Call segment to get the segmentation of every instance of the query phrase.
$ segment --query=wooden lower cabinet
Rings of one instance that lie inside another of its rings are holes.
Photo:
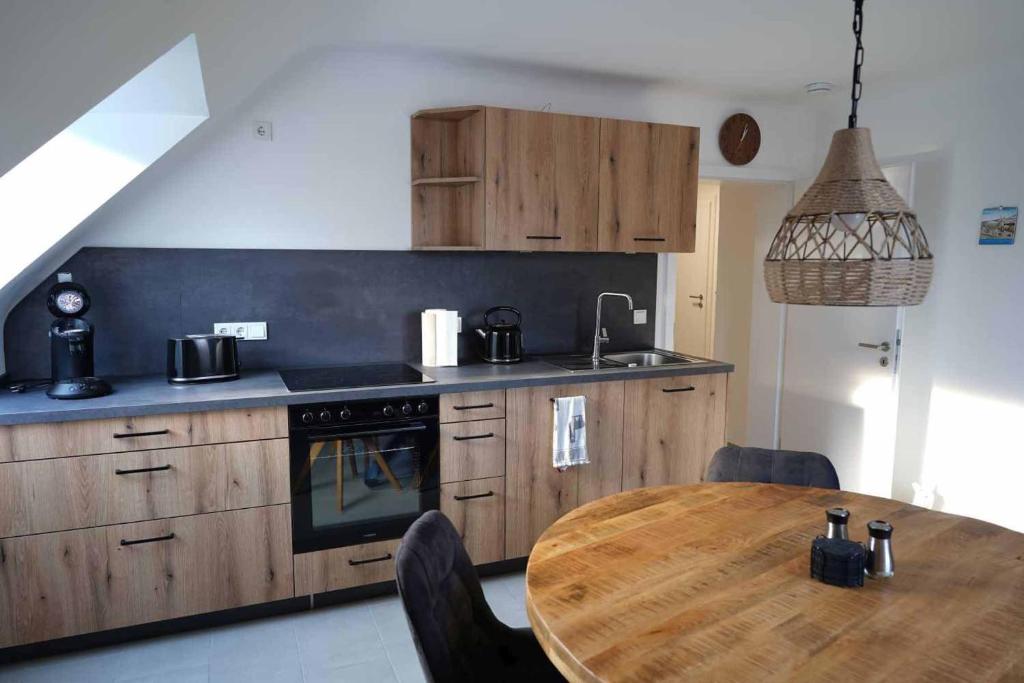
[[[473,563],[482,564],[499,561],[505,559],[505,479],[501,477],[442,484],[441,489],[441,511],[450,519],[457,530]]]
[[[712,454],[725,443],[725,425],[727,374],[708,374],[626,382],[623,446],[623,489],[672,484],[701,483]]]
[[[400,539],[389,540],[299,554],[294,556],[296,595],[306,595],[394,580],[395,576],[395,557]]]
[[[174,448],[7,463],[0,463],[0,496],[9,514],[0,515],[0,538],[58,531],[285,503],[290,501],[288,439],[274,439],[188,448]]]
[[[0,541],[0,647],[29,643],[283,599],[294,596],[289,505],[274,506],[15,538]]]
[[[621,490],[622,478],[622,440],[624,381],[611,381],[507,390],[506,400],[507,417],[506,432],[506,538],[505,557],[512,558],[526,556],[543,531],[560,517],[581,504]],[[552,466],[553,398],[577,395],[586,396],[587,440],[590,464],[559,471]]]
[[[496,390],[442,394],[439,401],[440,417],[440,423],[446,423],[505,418],[505,389]]]
[[[442,424],[440,428],[440,441],[441,457],[440,470],[441,482],[445,483],[493,477],[503,477],[505,473],[506,423],[503,419],[458,423]]]

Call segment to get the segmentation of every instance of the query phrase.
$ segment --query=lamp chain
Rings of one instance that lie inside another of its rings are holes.
[[[851,95],[851,111],[848,122],[848,128],[857,128],[857,110],[862,88],[861,77],[861,69],[864,58],[864,50],[861,38],[863,23],[863,0],[854,0],[855,6],[853,25],[853,30],[856,40],[856,45],[854,58],[853,79]]]

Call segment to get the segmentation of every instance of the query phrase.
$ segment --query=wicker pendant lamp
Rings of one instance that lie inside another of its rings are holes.
[[[849,128],[835,131],[827,158],[817,178],[784,219],[765,260],[765,281],[772,302],[837,306],[899,306],[920,304],[929,288],[933,271],[933,259],[925,236],[914,213],[885,178],[874,155],[869,129],[856,127],[857,106],[861,91],[860,72],[864,53],[861,41],[863,0],[856,0],[853,27],[856,38],[852,100]]]

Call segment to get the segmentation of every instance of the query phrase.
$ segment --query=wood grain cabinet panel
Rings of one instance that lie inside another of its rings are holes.
[[[22,644],[293,597],[293,585],[289,506],[283,505],[0,540],[0,606],[7,618],[0,619],[0,646]]]
[[[440,427],[441,454],[440,470],[442,483],[505,476],[505,437],[506,423],[503,419],[444,424]]]
[[[593,500],[604,491],[617,492],[622,485],[622,429],[624,385],[619,381],[512,389],[507,391],[506,512],[506,558],[526,556],[541,533],[557,519],[579,505],[582,500]],[[552,466],[553,398],[583,394],[586,398],[587,434],[588,455],[592,464],[575,467],[561,473]]]
[[[725,443],[725,416],[727,374],[709,374],[659,379],[631,381],[626,383],[625,420],[623,442],[623,489],[672,484],[690,484],[702,481],[712,454]]]
[[[283,407],[264,408],[186,413],[54,423],[29,424],[0,427],[0,462],[44,459],[82,455],[112,453],[287,437],[287,410]]]
[[[395,554],[400,543],[400,538],[378,542],[299,554],[294,556],[296,595],[312,594],[394,580],[395,576]]]
[[[444,423],[501,418],[505,417],[506,411],[505,402],[507,393],[502,389],[497,390],[454,393],[440,395],[440,422]]]
[[[290,502],[287,438],[198,447],[165,449],[61,458],[0,464],[0,497],[10,514],[0,515],[0,537],[6,537],[173,517]]]
[[[191,423],[189,414],[160,415],[55,423],[16,425],[8,427],[7,448],[0,450],[0,457],[5,457],[9,461],[19,461],[138,450],[186,446],[191,445]]]
[[[660,252],[691,252],[695,249],[699,140],[699,129],[693,127],[607,119],[601,119],[600,140],[599,246],[602,251]]]
[[[450,519],[457,530],[470,557],[474,564],[483,564],[503,560],[505,556],[505,523],[505,482],[503,477],[492,478],[443,484],[441,488],[441,511]]]
[[[496,250],[564,251],[596,251],[597,245],[599,119],[533,111],[486,108],[486,248]]]

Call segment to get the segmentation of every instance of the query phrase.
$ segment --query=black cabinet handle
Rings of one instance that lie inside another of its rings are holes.
[[[490,491],[480,494],[468,495],[462,496],[456,495],[452,497],[457,501],[462,501],[474,499],[490,497],[494,495],[494,491]]]
[[[492,438],[496,435],[492,432],[493,433],[488,433],[479,435],[463,436],[453,436],[453,440],[458,441],[462,441],[484,439]]]
[[[131,469],[121,469],[119,468],[115,469],[115,475],[121,475],[143,473],[161,471],[165,471],[171,469],[171,464],[165,464],[165,465],[150,467]]]
[[[633,239],[634,241],[649,242],[665,242],[667,238],[661,237],[634,237]]]
[[[494,403],[486,403],[482,404],[463,406],[452,406],[453,409],[458,411],[479,409],[490,408],[494,407]]]
[[[392,559],[392,556],[389,552],[385,555],[380,557],[363,560],[355,560],[349,559],[347,563],[351,566],[357,566],[366,564],[379,562],[386,561]]]
[[[120,546],[128,546],[163,541],[170,540],[175,538],[175,534],[173,532],[166,535],[136,540],[130,540],[120,539]]]
[[[691,385],[687,387],[677,388],[661,389],[665,393],[673,393],[694,391],[696,387]]]
[[[526,239],[535,240],[560,240],[563,238],[560,236],[538,235],[526,235]]]
[[[114,433],[113,438],[117,439],[141,437],[165,435],[170,433],[170,429],[163,429],[154,431],[144,432]]]

